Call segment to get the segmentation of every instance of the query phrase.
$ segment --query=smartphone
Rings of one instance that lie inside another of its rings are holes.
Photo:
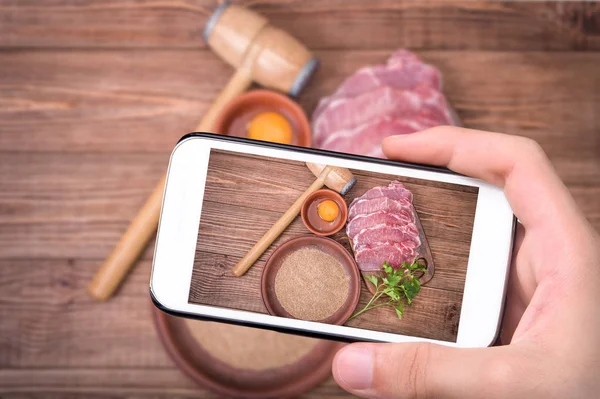
[[[400,342],[425,341],[460,347],[482,347],[491,345],[497,336],[502,314],[516,219],[502,190],[480,180],[454,173],[446,169],[204,133],[192,133],[181,139],[171,154],[158,231],[150,287],[153,302],[162,310],[178,316],[264,328],[278,331],[346,341]],[[301,215],[292,215],[290,222],[242,276],[232,273],[252,248],[295,202],[321,186],[339,202],[317,205],[317,217],[328,223],[341,218],[342,229],[331,236],[312,232]],[[336,187],[324,177],[325,169],[348,171],[346,188]]]

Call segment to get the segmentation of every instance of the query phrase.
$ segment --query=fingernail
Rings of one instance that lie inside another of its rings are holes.
[[[362,346],[350,346],[340,351],[336,360],[336,377],[348,388],[354,390],[362,390],[370,388],[372,384],[373,372],[373,365],[374,359],[373,352],[366,347]]]
[[[382,139],[382,143],[387,142],[394,141],[398,139],[399,135],[391,135],[393,136],[389,136]]]
[[[394,135],[386,137],[384,140],[393,140],[402,139],[407,137],[407,134],[397,134],[399,135]]]

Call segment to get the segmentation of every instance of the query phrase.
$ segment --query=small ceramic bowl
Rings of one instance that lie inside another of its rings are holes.
[[[274,111],[284,116],[291,125],[293,133],[291,145],[307,147],[311,147],[312,143],[311,128],[306,115],[301,107],[294,101],[288,97],[279,93],[268,90],[253,90],[239,95],[229,102],[223,109],[217,118],[213,127],[213,132],[221,134],[242,137],[247,137],[246,126],[257,115],[264,112]]]
[[[311,247],[326,253],[339,261],[349,278],[348,285],[348,295],[345,303],[333,314],[318,322],[337,325],[343,325],[350,317],[358,304],[360,296],[361,279],[358,267],[353,257],[343,245],[330,238],[307,235],[290,239],[279,246],[269,257],[263,270],[261,282],[261,292],[264,304],[268,311],[272,315],[289,318],[295,318],[287,312],[278,299],[275,290],[275,279],[286,257],[295,251],[304,248]]]
[[[309,231],[319,236],[327,236],[332,235],[341,230],[346,223],[348,215],[348,208],[346,203],[342,196],[336,192],[328,189],[322,189],[314,192],[307,197],[303,203],[301,209],[301,217],[304,224]],[[338,205],[339,213],[337,217],[331,222],[324,221],[318,216],[317,209],[318,204],[326,200],[332,200]]]

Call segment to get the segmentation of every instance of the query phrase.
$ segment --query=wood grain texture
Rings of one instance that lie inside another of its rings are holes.
[[[128,399],[162,399],[166,397],[184,398],[217,398],[221,397],[210,392],[199,389],[178,370],[174,367],[166,368],[122,368],[118,367],[73,369],[56,367],[57,368],[28,368],[0,370],[0,387],[3,399],[31,399],[35,398],[52,399],[113,399],[117,398]],[[332,377],[298,398],[346,398],[351,397],[339,387]],[[99,376],[107,379],[99,384]]]
[[[234,3],[250,6],[267,17],[273,25],[284,29],[312,49],[391,49],[402,46],[417,49],[518,50],[541,50],[598,49],[600,45],[598,16],[600,12],[597,5],[567,2],[488,2],[431,0],[418,2],[407,0],[332,0],[325,2],[318,0],[247,0]],[[202,30],[208,15],[216,6],[217,0],[183,0],[167,3],[150,0],[71,1],[57,0],[40,2],[35,0],[20,1],[2,0],[0,4],[0,46],[8,47],[129,48],[165,48],[196,49],[205,47]]]
[[[95,262],[75,260],[0,260],[0,362],[0,393],[1,397],[61,397],[65,393],[72,393],[71,397],[131,397],[142,394],[157,397],[168,394],[181,396],[214,397],[211,393],[201,391],[174,366],[159,342],[150,316],[151,306],[148,295],[148,284],[151,264],[147,261],[141,262],[123,286],[117,296],[107,303],[99,303],[90,298],[86,291],[86,287],[95,270]],[[341,389],[331,380],[316,388],[312,395],[321,396],[343,396]]]
[[[137,51],[81,51],[1,52],[0,75],[0,150],[8,151],[117,152],[169,152],[178,139],[195,128],[202,114],[230,76],[232,70],[210,52]],[[600,107],[600,54],[561,52],[510,53],[457,51],[431,51],[419,53],[428,61],[439,67],[443,74],[446,95],[458,113],[465,126],[526,136],[538,141],[553,160],[564,156],[574,160],[595,160],[600,158],[600,137],[596,112]],[[299,101],[309,115],[321,97],[329,94],[349,75],[364,65],[383,62],[389,55],[390,51],[317,51],[322,64],[313,81],[301,95]]]
[[[168,154],[98,153],[58,153],[6,152],[0,154],[0,257],[6,259],[94,259],[96,268],[112,248],[160,177],[168,160]],[[600,159],[573,159],[566,156],[555,159],[554,164],[559,174],[590,221],[596,228],[600,229],[600,206],[597,201],[600,190]],[[147,260],[152,258],[154,245],[150,245],[142,257]],[[294,194],[287,194],[290,199]]]
[[[314,176],[302,162],[277,160],[272,158],[249,156],[213,150],[210,157],[190,294],[190,302],[263,313],[267,313],[261,294],[261,278],[265,262],[275,249],[289,239],[309,233],[298,216],[243,277],[237,277],[232,274],[232,268],[264,233],[314,180]],[[388,185],[392,180],[401,180],[414,195],[413,203],[421,221],[431,249],[436,270],[434,278],[422,291],[412,307],[408,309],[402,320],[398,320],[393,309],[379,308],[350,321],[346,325],[366,329],[419,336],[455,342],[457,331],[477,198],[477,189],[468,187],[355,170],[351,170],[358,181],[344,199],[349,203],[372,187]],[[365,306],[372,296],[362,283],[359,309]],[[350,249],[348,237],[341,231],[332,237]]]
[[[1,156],[0,171],[2,189],[0,193],[0,252],[3,258],[62,258],[69,257],[101,259],[108,254],[139,208],[144,202],[165,169],[168,159],[167,154],[68,154],[52,153],[34,154],[5,153]],[[142,258],[151,259],[152,253],[149,247]]]
[[[29,368],[5,370],[0,370],[0,385],[3,399],[116,399],[162,399],[166,397],[183,398],[218,398],[220,397],[208,391],[200,390],[177,369],[173,367],[169,368],[96,368],[74,369],[56,367],[48,369],[40,368]],[[311,391],[299,397],[299,399],[320,398],[347,398],[351,396],[344,392],[331,378],[318,386]],[[99,376],[107,379],[99,383]]]
[[[0,260],[0,304],[0,363],[4,368],[109,368],[113,366],[137,368],[152,367],[170,367],[171,363],[158,340],[152,323],[148,293],[148,284],[150,272],[150,262],[143,262],[134,271],[114,300],[102,305],[89,297],[85,290],[96,266],[95,262],[74,260],[44,260]]]
[[[232,69],[206,48],[200,34],[208,11],[217,0],[182,0],[167,2],[151,0],[0,0],[0,395],[4,398],[142,398],[215,397],[198,389],[172,365],[154,335],[147,308],[147,287],[152,245],[115,299],[103,306],[91,302],[84,292],[88,281],[163,172],[171,149],[182,135],[194,129],[205,110],[232,74]],[[600,107],[600,52],[599,5],[581,2],[509,2],[358,0],[233,0],[254,7],[311,48],[321,60],[321,68],[298,101],[310,113],[321,96],[329,94],[347,76],[361,66],[385,60],[392,50],[406,45],[440,68],[444,76],[446,94],[467,126],[522,135],[539,140],[590,222],[600,230],[600,140],[597,111]],[[343,397],[341,390],[330,380],[306,397]]]

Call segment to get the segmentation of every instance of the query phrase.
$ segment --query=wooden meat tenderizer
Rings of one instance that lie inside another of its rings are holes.
[[[220,5],[208,19],[204,32],[204,38],[212,49],[227,62],[236,68],[236,72],[205,114],[196,130],[202,132],[211,131],[218,115],[226,103],[249,88],[253,81],[266,87],[280,90],[294,96],[298,95],[305,86],[318,65],[317,59],[299,42],[284,31],[270,26],[266,18],[248,9],[226,3]],[[88,287],[89,293],[98,300],[106,300],[112,295],[142,252],[156,230],[158,224],[165,181],[164,176],[136,216],[112,252],[98,271]]]
[[[312,184],[257,242],[237,264],[233,269],[233,274],[239,277],[245,274],[246,272],[267,249],[273,242],[298,215],[305,199],[312,193],[325,186],[343,195],[347,194],[357,181],[349,169],[319,164],[307,163],[305,164],[317,178]]]

